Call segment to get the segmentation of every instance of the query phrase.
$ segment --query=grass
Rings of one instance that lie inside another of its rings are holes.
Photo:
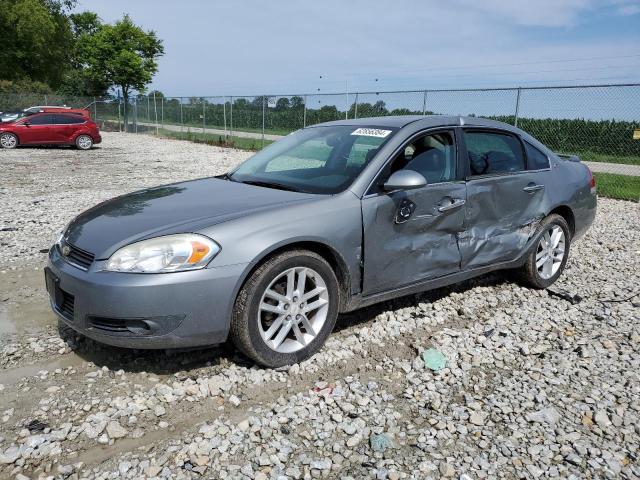
[[[615,155],[596,153],[588,151],[583,151],[581,152],[577,152],[572,154],[578,155],[583,161],[600,162],[613,163],[619,164],[640,165],[640,156],[633,156]]]
[[[594,173],[597,183],[597,188],[599,196],[625,200],[640,201],[640,176],[631,176],[607,173],[598,173]]]
[[[179,132],[160,129],[159,136],[169,138],[185,140],[197,143],[202,143],[206,144],[251,151],[257,151],[273,142],[265,138],[264,142],[260,139],[237,137],[228,137],[225,139],[224,135],[220,135],[194,132]]]
[[[264,133],[268,134],[286,136],[294,130],[290,129],[265,128]],[[234,125],[233,131],[238,131],[250,133],[262,134],[262,128],[242,127],[238,127]],[[185,128],[187,127],[195,129],[202,128],[202,123],[188,122],[184,123]],[[205,128],[224,130],[224,125],[215,125],[206,123]],[[165,123],[170,124],[179,124],[179,122],[170,122],[165,119]],[[227,126],[227,130],[229,130],[229,126]]]

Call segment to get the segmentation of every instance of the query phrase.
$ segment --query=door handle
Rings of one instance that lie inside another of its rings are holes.
[[[538,191],[542,190],[546,187],[544,185],[540,184],[535,184],[531,185],[525,186],[523,190],[528,193],[534,193]]]
[[[443,213],[451,210],[456,209],[462,206],[466,203],[466,200],[462,199],[454,199],[452,203],[442,206],[438,207],[438,212]]]

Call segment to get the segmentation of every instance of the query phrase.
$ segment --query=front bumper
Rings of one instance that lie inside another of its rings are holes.
[[[79,333],[102,343],[123,347],[157,349],[190,347],[212,345],[224,342],[227,338],[232,308],[246,264],[190,271],[161,274],[137,274],[99,271],[104,261],[95,261],[86,271],[69,264],[55,246],[50,250],[48,263],[45,272],[52,308],[64,323]]]

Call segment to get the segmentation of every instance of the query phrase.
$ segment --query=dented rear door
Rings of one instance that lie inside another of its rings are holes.
[[[467,179],[467,197],[465,227],[458,238],[463,270],[514,260],[522,253],[528,241],[534,233],[547,208],[545,190],[549,186],[544,183],[548,178],[548,171],[526,171],[526,159],[522,148],[522,167],[514,168],[510,171],[481,172],[487,159],[481,160],[483,149],[489,151],[489,158],[498,158],[503,164],[507,161],[504,156],[508,149],[491,140],[478,141],[479,134],[471,141],[469,133],[482,133],[477,130],[465,129],[465,141],[469,162],[469,169]],[[518,142],[511,145],[522,145],[521,140],[514,134],[497,130],[492,132],[483,128],[482,132],[510,136]],[[474,172],[474,161],[478,170]]]

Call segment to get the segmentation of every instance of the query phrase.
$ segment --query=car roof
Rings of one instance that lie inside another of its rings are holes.
[[[57,109],[72,109],[72,107],[66,106],[56,106],[38,105],[40,106],[35,106],[29,107],[23,110],[40,109],[44,109],[48,108]]]
[[[512,131],[517,131],[514,127],[506,123],[480,117],[464,116],[438,115],[399,115],[397,116],[365,117],[356,119],[352,119],[333,121],[315,125],[313,127],[339,125],[359,127],[371,126],[382,127],[401,128],[409,124],[417,123],[421,127],[425,128],[442,126],[463,125],[468,125],[500,128]]]

